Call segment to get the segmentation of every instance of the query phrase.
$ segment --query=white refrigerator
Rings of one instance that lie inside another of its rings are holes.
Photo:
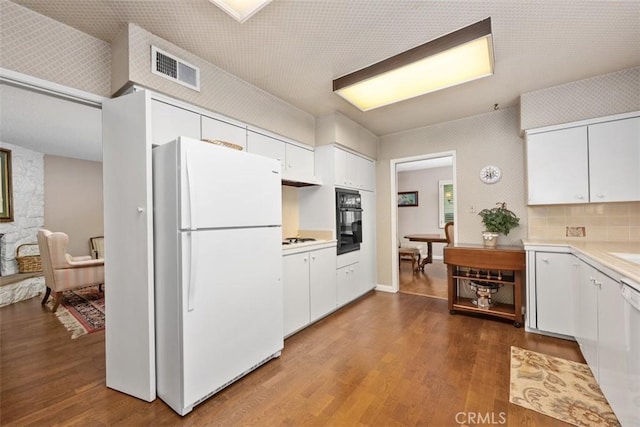
[[[153,148],[154,238],[154,274],[155,278],[157,395],[181,416],[189,413],[196,405],[262,364],[279,355],[283,347],[283,313],[281,231],[281,166],[276,160],[187,138],[182,136],[176,141]]]

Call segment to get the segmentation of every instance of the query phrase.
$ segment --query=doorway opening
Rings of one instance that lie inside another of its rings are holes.
[[[391,187],[393,204],[391,209],[392,229],[392,242],[396,242],[392,251],[392,291],[401,292],[446,299],[448,294],[446,268],[443,262],[443,249],[446,244],[444,226],[449,221],[454,221],[454,242],[456,233],[456,194],[455,151],[450,151],[391,160]],[[416,263],[416,256],[400,256],[401,247],[403,255],[409,251],[417,252],[420,262]],[[416,241],[415,238],[432,242]]]

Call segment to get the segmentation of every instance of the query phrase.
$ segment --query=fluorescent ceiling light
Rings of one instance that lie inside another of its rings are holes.
[[[272,1],[270,0],[209,0],[235,19],[240,23],[244,22]]]
[[[333,91],[361,110],[366,111],[467,82],[493,74],[494,65],[491,29],[491,17],[438,38],[365,68],[339,78],[333,81]]]

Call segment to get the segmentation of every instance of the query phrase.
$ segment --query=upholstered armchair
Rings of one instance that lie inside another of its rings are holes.
[[[90,255],[85,256],[73,257],[66,252],[69,240],[67,234],[60,232],[53,232],[43,229],[38,231],[37,237],[45,280],[46,292],[41,304],[45,305],[53,290],[55,299],[55,303],[52,309],[54,313],[62,300],[63,292],[69,290],[104,283],[104,259],[92,259]]]

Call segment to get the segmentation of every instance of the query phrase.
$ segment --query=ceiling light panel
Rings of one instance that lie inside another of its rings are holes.
[[[208,0],[216,5],[239,22],[243,23],[267,5],[272,0]]]
[[[366,111],[488,76],[493,74],[493,55],[490,18],[429,42],[371,66],[334,80],[334,91],[362,111]]]

